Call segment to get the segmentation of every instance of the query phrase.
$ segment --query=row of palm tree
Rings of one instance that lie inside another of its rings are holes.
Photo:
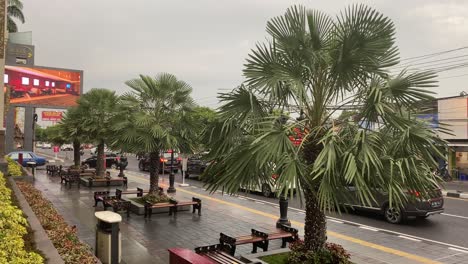
[[[150,171],[150,191],[158,192],[158,182],[159,160],[161,151],[176,149],[184,153],[190,153],[198,146],[200,132],[203,127],[197,114],[201,111],[213,111],[206,108],[198,108],[191,97],[192,89],[190,85],[178,79],[172,74],[163,73],[154,78],[144,75],[126,82],[131,91],[119,96],[107,89],[92,89],[80,97],[76,107],[69,108],[65,114],[63,119],[56,127],[51,130],[50,140],[61,145],[66,142],[73,142],[75,167],[80,165],[80,143],[85,142],[91,142],[97,144],[97,161],[96,174],[104,177],[104,152],[105,146],[122,152],[131,153],[145,152],[149,154],[151,160]]]

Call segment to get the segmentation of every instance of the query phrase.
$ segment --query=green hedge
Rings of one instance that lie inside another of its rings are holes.
[[[23,171],[22,173],[21,165],[20,165],[15,161],[9,157],[7,156],[5,156],[6,161],[7,159],[8,165],[8,174],[11,176],[23,176]]]
[[[26,226],[29,224],[23,216],[22,211],[17,207],[12,205],[11,196],[11,190],[6,185],[6,180],[3,174],[0,171],[0,263],[10,263],[29,264],[44,263],[43,258],[38,254],[34,252],[27,252],[24,248],[24,242],[23,237],[27,232]]]

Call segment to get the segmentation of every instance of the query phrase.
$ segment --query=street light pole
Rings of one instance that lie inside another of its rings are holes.
[[[289,220],[287,216],[288,208],[288,198],[283,195],[281,195],[279,201],[280,213],[280,217],[277,221],[276,225],[278,228],[282,226],[282,225],[291,226],[291,222]]]
[[[4,159],[5,151],[5,134],[4,119],[5,107],[3,87],[4,87],[4,82],[5,60],[6,54],[7,36],[8,32],[7,27],[7,0],[0,0],[0,86],[2,89],[0,92],[0,170],[2,170],[5,174],[7,169],[7,164]]]
[[[170,185],[168,189],[167,190],[168,193],[175,193],[176,191],[175,187],[174,186],[175,177],[174,172],[173,165],[174,167],[174,151],[172,148],[171,153],[171,161],[170,166],[169,179],[169,183]]]

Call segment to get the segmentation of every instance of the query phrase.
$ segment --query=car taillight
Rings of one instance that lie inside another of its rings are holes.
[[[183,159],[179,157],[178,156],[177,161],[181,161]]]
[[[160,161],[161,162],[167,162],[167,159],[165,159],[161,158]]]
[[[420,192],[413,190],[409,190],[408,193],[414,195],[416,197],[420,197]]]
[[[277,179],[279,175],[275,174],[274,175],[273,173],[272,178],[276,180]]]

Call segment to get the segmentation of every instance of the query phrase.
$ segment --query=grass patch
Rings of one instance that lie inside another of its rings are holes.
[[[260,258],[261,260],[267,263],[272,264],[287,264],[288,262],[289,251],[284,253],[277,254],[261,257]]]

